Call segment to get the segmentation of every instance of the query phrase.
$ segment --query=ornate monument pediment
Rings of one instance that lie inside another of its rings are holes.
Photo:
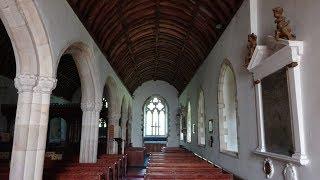
[[[303,41],[299,41],[287,40],[281,39],[277,40],[272,36],[267,36],[266,41],[266,45],[258,45],[255,50],[253,54],[252,58],[248,66],[248,70],[254,74],[254,78],[262,78],[269,74],[270,74],[276,71],[281,67],[284,67],[293,63],[299,63],[303,54],[304,50]]]

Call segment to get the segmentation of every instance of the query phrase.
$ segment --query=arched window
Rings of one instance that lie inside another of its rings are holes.
[[[234,72],[231,67],[230,63],[227,62],[222,65],[220,73],[219,83],[218,96],[219,118],[220,148],[221,152],[225,152],[238,153],[238,146],[237,123],[237,90]]]
[[[204,95],[202,90],[200,90],[198,102],[198,144],[201,145],[205,145],[205,115],[204,111],[205,111],[204,99]]]
[[[191,143],[192,135],[191,115],[191,106],[190,102],[188,102],[187,113],[187,142],[190,143]]]
[[[166,103],[164,99],[158,96],[149,97],[144,106],[144,136],[158,136],[162,137],[167,136],[167,114],[168,112]]]

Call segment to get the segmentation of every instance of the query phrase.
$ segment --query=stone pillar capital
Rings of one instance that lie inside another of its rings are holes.
[[[82,111],[93,111],[95,107],[95,103],[92,101],[84,101],[86,102],[81,102],[81,107]]]
[[[96,101],[97,102],[92,101],[88,100],[90,101],[86,101],[81,103],[81,107],[82,111],[93,111],[100,112],[102,108],[102,102],[98,101],[100,102]]]
[[[103,105],[101,101],[99,100],[100,101],[96,101],[95,104],[95,111],[100,112],[102,108]]]
[[[38,76],[38,82],[35,88],[34,89],[35,92],[45,94],[51,94],[52,90],[56,87],[57,81],[55,78],[49,77],[44,77],[40,76],[39,78]]]
[[[121,114],[113,114],[109,116],[111,117],[110,118],[115,120],[119,120],[121,116]]]
[[[112,115],[108,115],[109,123],[113,124],[117,124],[117,123],[119,120],[121,116],[121,114],[110,114]]]
[[[14,80],[15,84],[15,86],[18,90],[18,93],[29,92],[33,92],[33,89],[36,85],[37,80],[37,76],[28,74],[20,74],[22,75],[18,75]]]

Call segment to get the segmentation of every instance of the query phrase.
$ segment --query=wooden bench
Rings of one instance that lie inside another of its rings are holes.
[[[156,179],[166,180],[189,179],[197,179],[202,180],[206,179],[217,180],[233,180],[233,175],[226,173],[219,168],[201,159],[185,149],[164,147],[160,153],[150,153],[150,157],[148,161],[148,165],[146,170],[145,179],[149,180]]]
[[[3,180],[8,180],[9,178],[10,166],[9,162],[0,162],[0,179]]]
[[[80,179],[82,180],[81,176],[76,174],[88,175],[89,178],[96,179],[115,180],[122,179],[125,177],[127,161],[127,155],[104,155],[97,160],[97,163],[79,163],[75,162],[55,161],[46,161],[44,169],[44,175],[43,179],[47,179],[51,180],[53,177],[57,179]]]

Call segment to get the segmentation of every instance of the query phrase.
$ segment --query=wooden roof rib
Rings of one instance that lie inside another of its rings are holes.
[[[139,86],[143,83],[150,80],[162,80],[166,81],[175,87],[181,93],[191,79],[198,68],[203,62],[244,0],[67,0],[71,6],[100,48],[110,63],[131,93]]]

